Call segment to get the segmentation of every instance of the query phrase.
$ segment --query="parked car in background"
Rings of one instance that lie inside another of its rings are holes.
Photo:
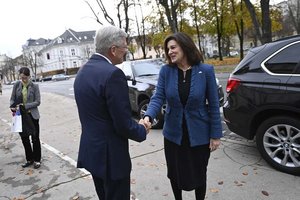
[[[43,77],[39,80],[42,82],[47,81],[51,81],[52,80],[52,76],[46,76],[44,77]]]
[[[71,77],[70,76],[63,74],[57,74],[52,76],[52,81],[56,81],[67,80]]]
[[[250,49],[245,57],[234,70],[229,77],[226,89],[227,93],[227,99],[223,107],[225,121],[231,131],[247,139],[256,139],[257,147],[263,158],[272,166],[280,171],[295,175],[300,175],[300,59],[299,55],[300,49],[300,35],[282,39],[254,48]]]
[[[233,50],[229,52],[229,56],[234,57],[234,56],[238,56],[239,54],[239,52],[235,50]]]
[[[162,66],[165,64],[162,59],[143,59],[145,60],[126,61],[121,64],[117,65],[121,69],[122,69],[127,78],[127,82],[129,87],[129,95],[132,111],[137,113],[139,118],[143,118],[145,111],[146,111],[151,97],[155,92],[158,79],[159,72]],[[160,112],[157,117],[153,121],[152,128],[162,128],[164,121],[164,116],[166,105],[163,105]],[[218,84],[219,96],[220,101],[220,105],[223,105],[224,101],[224,95],[222,87],[218,82],[218,80],[216,80]]]

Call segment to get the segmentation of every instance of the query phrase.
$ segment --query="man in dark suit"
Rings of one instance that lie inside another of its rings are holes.
[[[126,78],[123,72],[114,65],[122,63],[124,57],[127,52],[127,44],[126,40],[127,34],[119,28],[112,26],[102,27],[96,34],[95,39],[96,52],[89,60],[79,71],[76,77],[74,84],[75,99],[77,104],[82,129],[77,166],[79,168],[84,168],[90,172],[93,178],[98,197],[102,200],[130,200],[130,181],[131,163],[128,144],[128,139],[140,142],[145,141],[149,124],[144,124],[142,120],[138,123],[132,119]]]

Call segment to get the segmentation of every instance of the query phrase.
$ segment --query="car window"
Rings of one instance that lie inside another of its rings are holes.
[[[132,72],[130,62],[128,65],[127,63],[123,63],[122,69],[126,77],[127,76],[133,77],[132,76]]]
[[[270,72],[278,74],[291,74],[295,72],[296,68],[297,65],[300,60],[299,55],[300,47],[300,43],[296,43],[284,49],[270,59],[265,63],[265,66]]]
[[[158,75],[161,67],[162,66],[154,63],[149,63],[143,62],[145,63],[140,62],[142,63],[135,63],[133,67],[134,69],[135,76],[139,77],[140,76],[157,75]]]

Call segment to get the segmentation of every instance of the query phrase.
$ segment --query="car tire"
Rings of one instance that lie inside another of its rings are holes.
[[[139,104],[138,112],[138,116],[140,119],[143,118],[144,115],[148,107],[149,101],[148,99],[144,100]],[[154,129],[158,129],[162,128],[164,122],[163,117],[163,116],[164,115],[160,114],[159,113],[157,117],[153,119],[152,128]]]
[[[299,119],[287,116],[279,116],[275,117],[272,117],[266,120],[259,126],[256,137],[257,148],[266,162],[278,170],[286,173],[299,176],[300,174],[300,128]]]

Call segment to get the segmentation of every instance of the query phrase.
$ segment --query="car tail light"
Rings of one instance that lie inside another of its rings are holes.
[[[239,79],[233,78],[229,78],[227,82],[226,91],[228,93],[232,92],[233,91],[239,86],[241,81]]]

